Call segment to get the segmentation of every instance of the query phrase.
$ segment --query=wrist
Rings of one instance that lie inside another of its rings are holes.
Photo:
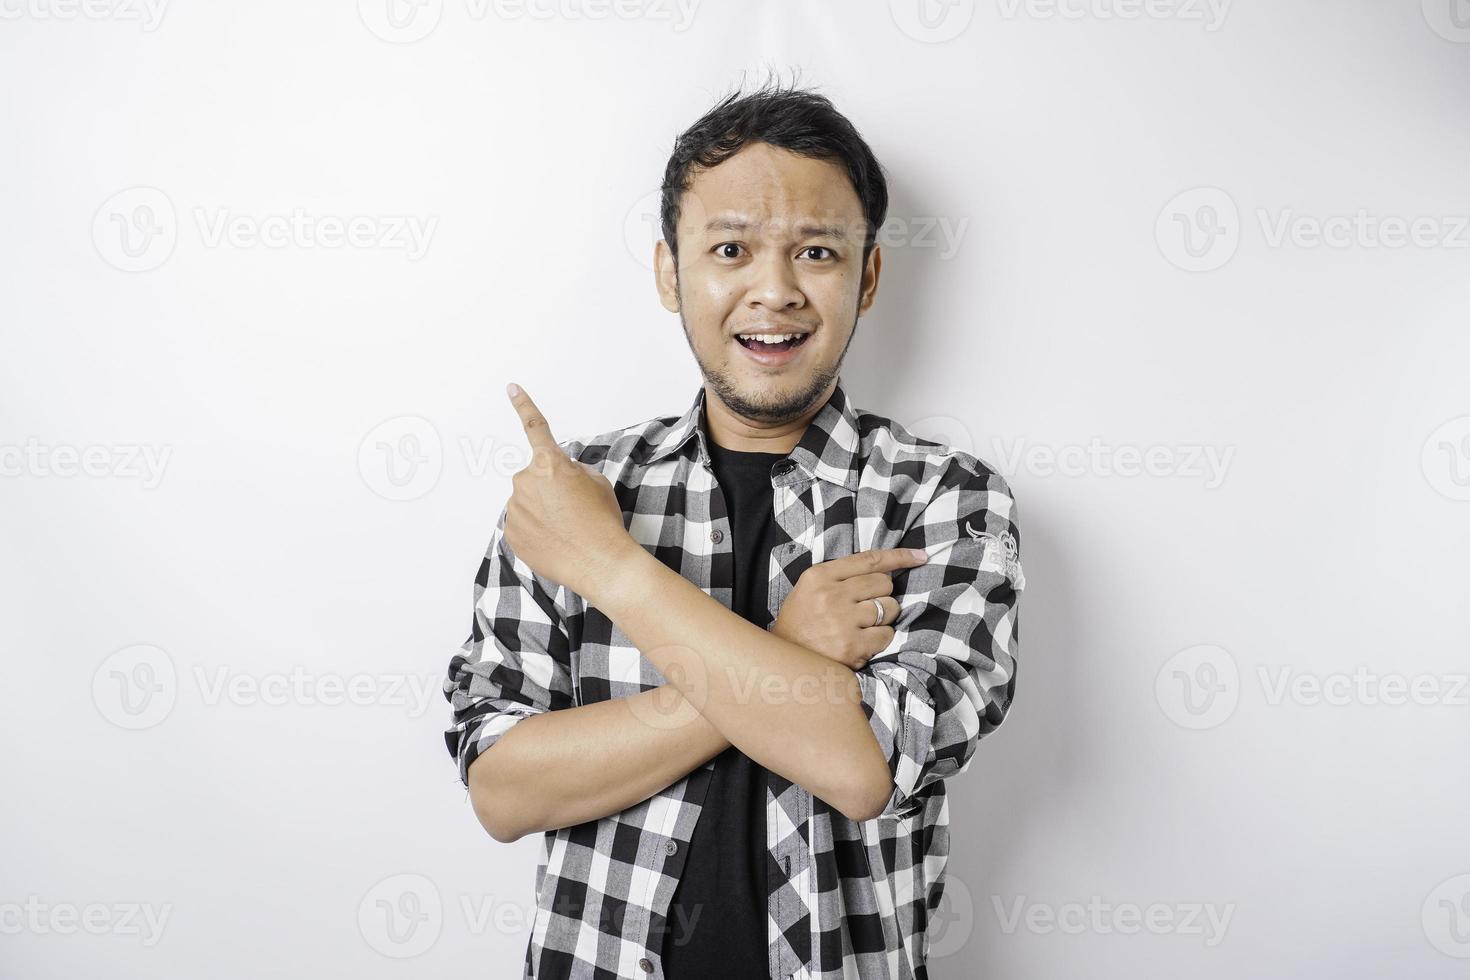
[[[648,594],[650,578],[665,566],[628,534],[615,548],[605,553],[605,560],[596,581],[588,593],[583,593],[592,604],[614,619],[616,611],[626,602]]]

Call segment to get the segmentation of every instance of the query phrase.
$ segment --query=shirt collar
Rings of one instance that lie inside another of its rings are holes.
[[[789,456],[806,475],[850,489],[857,488],[860,435],[856,411],[845,393],[839,378],[828,400],[813,418]],[[709,437],[705,415],[706,388],[701,384],[689,409],[659,438],[645,459],[645,464],[654,463],[681,449],[693,438],[701,461],[706,467],[710,466],[708,447]]]

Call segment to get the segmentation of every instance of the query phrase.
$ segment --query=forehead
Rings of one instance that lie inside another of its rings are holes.
[[[804,223],[840,224],[859,229],[863,221],[862,206],[846,170],[837,163],[805,157],[765,143],[751,143],[713,169],[697,171],[681,200],[680,234],[718,234],[722,229],[706,229],[710,222],[721,224],[731,220],[761,224],[767,231],[790,231]]]

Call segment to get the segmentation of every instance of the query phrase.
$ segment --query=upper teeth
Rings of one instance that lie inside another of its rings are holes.
[[[754,339],[769,343],[776,343],[797,338],[801,334],[791,333],[790,334],[768,335],[750,334],[742,335],[738,335],[741,339],[750,340]]]

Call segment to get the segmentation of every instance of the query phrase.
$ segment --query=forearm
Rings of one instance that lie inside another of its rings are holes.
[[[800,785],[846,815],[863,820],[888,780],[888,766],[861,705],[861,690],[852,669],[743,619],[641,548],[619,566],[619,574],[600,589],[595,604],[618,625],[640,651],[676,686],[723,737],[760,765]]]
[[[473,806],[480,822],[497,839],[507,843],[527,834],[599,819],[645,800],[680,779],[731,744],[714,725],[693,708],[677,689],[667,684],[633,696],[543,713],[521,720],[469,766],[469,782]]]

